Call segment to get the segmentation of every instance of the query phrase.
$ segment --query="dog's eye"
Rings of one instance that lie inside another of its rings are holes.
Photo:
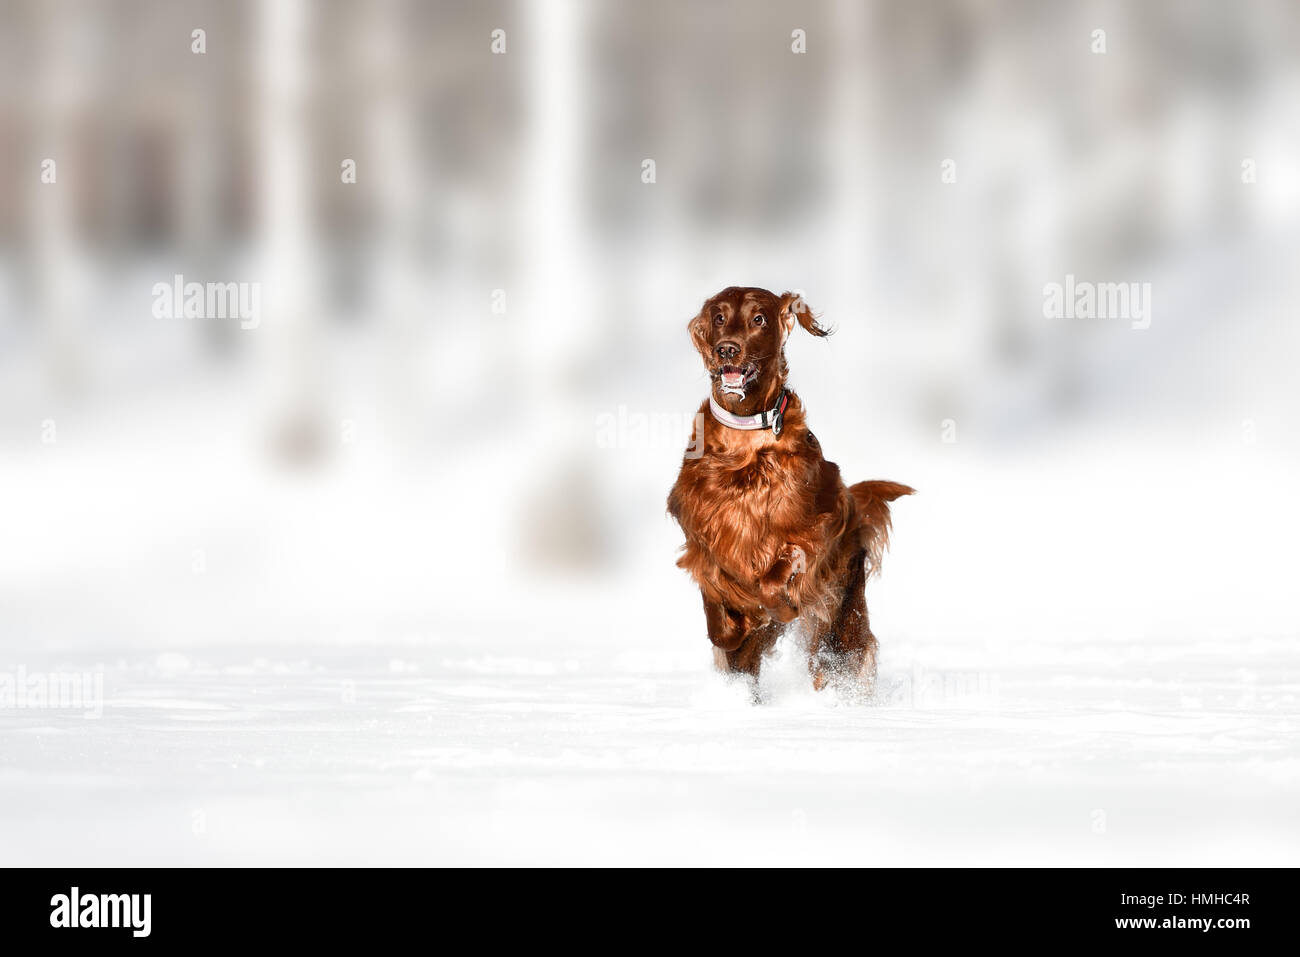
[[[760,314],[755,315],[753,320],[756,325],[761,327],[765,325],[766,321],[765,315]]]
[[[720,326],[724,324],[725,320],[724,316],[720,313],[714,316],[715,325]]]

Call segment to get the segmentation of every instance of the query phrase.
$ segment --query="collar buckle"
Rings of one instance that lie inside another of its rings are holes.
[[[784,415],[789,403],[789,392],[784,387],[776,405],[771,409],[749,416],[742,416],[734,414],[722,407],[710,393],[709,400],[710,409],[715,420],[727,427],[742,430],[760,430],[770,428],[775,437],[780,437],[784,427]]]

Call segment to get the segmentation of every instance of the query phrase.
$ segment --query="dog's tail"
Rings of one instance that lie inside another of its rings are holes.
[[[915,489],[900,483],[878,480],[860,482],[850,486],[849,490],[855,500],[858,512],[860,541],[867,554],[867,572],[869,576],[879,569],[885,551],[888,546],[891,527],[890,509],[888,503],[902,496],[914,494]]]

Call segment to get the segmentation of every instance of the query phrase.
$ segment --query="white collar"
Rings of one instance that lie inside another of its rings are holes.
[[[774,436],[779,437],[783,428],[784,414],[789,403],[789,392],[783,389],[773,409],[753,415],[745,416],[732,413],[719,404],[711,391],[709,397],[710,410],[715,420],[727,427],[742,430],[755,430],[771,428]]]

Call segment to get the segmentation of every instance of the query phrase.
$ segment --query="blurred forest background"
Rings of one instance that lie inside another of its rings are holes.
[[[0,638],[15,647],[267,639],[335,633],[421,636],[503,619],[531,586],[566,615],[611,586],[658,605],[666,592],[637,576],[654,568],[697,645],[694,598],[670,567],[677,534],[662,514],[684,436],[647,433],[637,422],[692,413],[707,387],[684,326],[706,296],[729,283],[800,289],[837,335],[790,342],[792,370],[823,442],[849,478],[890,477],[922,487],[897,546],[913,559],[889,613],[921,630],[938,626],[933,594],[955,595],[996,546],[1013,581],[1053,564],[1054,583],[1033,616],[1087,585],[1115,598],[1085,623],[1091,629],[1121,608],[1174,608],[1201,570],[1230,560],[1222,613],[1252,607],[1279,628],[1286,612],[1265,597],[1290,582],[1272,546],[1281,516],[1247,468],[1288,483],[1296,465],[1297,245],[1300,231],[1300,10],[1292,0],[1116,2],[541,2],[4,2],[0,17]],[[1065,279],[1152,284],[1152,324],[1044,317],[1043,286]],[[152,287],[180,273],[186,281],[260,284],[261,323],[155,316]],[[1226,496],[1254,487],[1251,521],[1222,522]],[[967,627],[981,612],[967,604],[946,626]],[[1064,527],[1041,524],[1052,509],[1070,512]],[[986,607],[986,623],[996,632],[1007,609]]]

